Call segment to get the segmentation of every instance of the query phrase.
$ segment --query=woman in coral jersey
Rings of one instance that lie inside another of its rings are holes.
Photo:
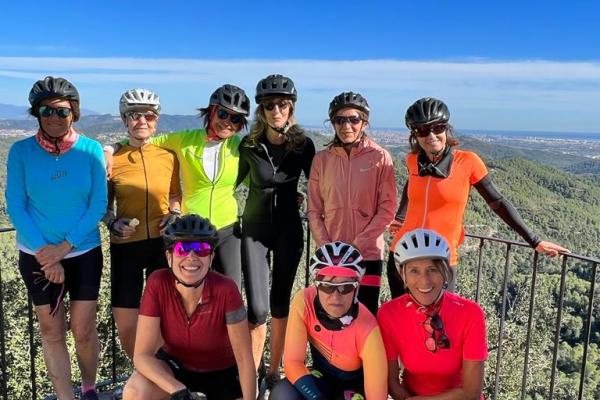
[[[419,229],[407,233],[396,243],[395,254],[398,270],[407,286],[408,293],[382,305],[378,317],[388,359],[388,378],[389,392],[394,400],[458,400],[482,398],[482,390],[484,374],[484,362],[487,358],[486,328],[484,314],[478,304],[445,290],[452,277],[452,271],[449,265],[450,249],[447,241],[434,231]],[[402,380],[398,379],[402,368]]]
[[[383,233],[392,220],[397,205],[395,176],[390,154],[374,142],[365,132],[368,123],[370,108],[365,98],[358,93],[346,92],[335,97],[331,102],[329,108],[329,117],[335,130],[335,136],[326,149],[317,153],[313,161],[308,186],[308,217],[312,234],[318,247],[326,243],[339,240],[350,243],[359,249],[364,258],[363,264],[366,270],[365,276],[362,280],[359,299],[372,313],[376,313],[378,306],[384,247]]]
[[[387,400],[387,368],[384,348],[376,319],[358,300],[359,283],[364,273],[359,251],[351,245],[341,242],[326,243],[317,250],[311,261],[310,269],[315,278],[315,285],[297,292],[292,302],[285,341],[284,365],[286,379],[277,384],[271,393],[270,400],[299,400],[352,399]],[[313,362],[312,370],[308,369],[305,362],[307,344],[310,349]]]
[[[457,149],[458,141],[453,135],[453,129],[449,122],[450,114],[447,105],[438,99],[426,97],[418,100],[408,108],[405,118],[407,126],[410,130],[410,152],[405,159],[408,172],[408,180],[403,190],[400,205],[390,231],[394,235],[391,250],[402,235],[408,231],[419,228],[432,229],[443,235],[449,241],[451,254],[450,265],[455,268],[458,263],[457,249],[464,239],[463,217],[472,185],[496,214],[538,252],[553,256],[568,250],[556,244],[542,240],[528,228],[514,207],[495,187],[482,160],[475,153]],[[387,271],[393,298],[405,292],[403,286],[397,275],[390,253]],[[453,279],[449,284],[449,290],[455,290],[456,270]]]

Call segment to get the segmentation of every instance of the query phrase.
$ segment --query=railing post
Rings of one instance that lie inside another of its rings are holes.
[[[484,238],[480,238],[478,258],[477,277],[475,299],[475,303],[479,303],[481,287],[482,276],[483,262],[483,256]]]
[[[550,387],[549,400],[553,400],[556,375],[557,362],[558,354],[558,349],[560,337],[560,332],[562,317],[562,310],[564,302],[564,295],[566,283],[566,277],[567,257],[563,255],[563,259],[561,271],[560,289],[558,306],[556,322],[555,327],[555,332],[552,363],[551,378]]]
[[[33,308],[31,296],[28,293],[28,327],[29,333],[30,355],[30,374],[32,385],[31,396],[32,394],[32,400],[37,400],[37,387],[36,380],[37,376],[35,364],[35,360],[37,352],[35,344],[33,328]]]
[[[595,291],[596,273],[598,264],[593,262],[592,273],[590,291],[588,304],[587,317],[587,321],[585,335],[584,348],[581,371],[580,376],[580,380],[578,398],[579,400],[583,399],[584,388],[586,368],[587,362],[588,351],[590,340],[592,322],[593,314],[593,303]]]
[[[5,334],[4,314],[3,301],[4,297],[3,288],[3,282],[2,278],[1,267],[0,268],[0,358],[2,379],[1,382],[2,397],[4,400],[8,400],[7,379],[8,381],[6,366],[6,357]]]
[[[506,314],[507,290],[509,271],[511,244],[507,243],[504,272],[502,291],[502,303],[501,314],[498,338],[498,347],[496,359],[496,368],[495,385],[493,399],[497,399],[500,381],[499,378],[501,364],[502,354],[502,349],[504,329],[504,325]]]
[[[537,278],[538,260],[538,253],[534,251],[533,266],[531,287],[530,291],[529,308],[527,330],[526,340],[525,345],[525,353],[521,389],[521,400],[525,399],[526,386],[527,384],[528,367],[531,337],[533,321],[533,311],[535,303],[536,283]]]

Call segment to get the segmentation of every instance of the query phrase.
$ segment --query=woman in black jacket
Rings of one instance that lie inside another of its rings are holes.
[[[315,149],[312,140],[306,137],[303,130],[295,123],[294,110],[297,94],[293,81],[281,75],[270,75],[258,82],[256,94],[257,107],[254,122],[249,135],[244,138],[240,146],[240,163],[237,183],[246,182],[249,192],[242,220],[242,264],[248,304],[248,319],[250,323],[254,358],[257,368],[262,358],[266,334],[266,320],[270,308],[272,317],[271,328],[271,361],[266,378],[261,386],[262,392],[269,390],[279,378],[279,367],[281,362],[292,287],[303,248],[303,229],[298,207],[297,187],[301,171],[308,178]],[[269,294],[269,263],[272,259],[272,283]]]

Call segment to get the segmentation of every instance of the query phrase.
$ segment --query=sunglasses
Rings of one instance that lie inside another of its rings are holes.
[[[350,123],[351,125],[355,125],[359,124],[362,120],[359,116],[353,115],[355,116],[337,116],[333,118],[333,123],[337,125],[343,125],[346,123]]]
[[[435,135],[439,135],[443,133],[447,130],[448,124],[436,124],[434,125],[427,125],[411,128],[411,132],[416,136],[421,138],[429,136],[431,132]]]
[[[213,246],[209,243],[205,242],[178,242],[174,245],[173,250],[174,254],[180,257],[185,257],[189,255],[193,251],[197,256],[202,257],[206,257],[212,254],[214,250]]]
[[[446,334],[444,330],[444,326],[442,321],[438,314],[433,315],[428,317],[423,323],[424,329],[432,335],[425,340],[425,345],[427,349],[431,352],[435,353],[439,349],[450,349],[450,340]]]
[[[38,110],[39,111],[39,115],[45,118],[48,118],[55,114],[62,119],[65,119],[70,116],[72,112],[71,108],[63,107],[59,107],[55,108],[48,106],[43,105],[45,106],[40,106]]]
[[[153,112],[149,111],[146,112],[131,112],[126,114],[126,118],[130,120],[131,121],[139,121],[143,116],[147,122],[152,122],[158,119],[158,115]]]
[[[286,110],[289,106],[289,103],[285,101],[281,101],[276,103],[272,102],[267,103],[263,104],[262,105],[263,108],[269,111],[273,111],[277,106],[280,111],[282,111]]]
[[[351,293],[356,290],[359,284],[358,282],[347,282],[337,283],[322,281],[317,281],[316,284],[318,290],[330,295],[336,291],[340,294],[345,295]]]
[[[228,112],[223,109],[218,109],[217,111],[217,115],[219,119],[223,120],[227,120],[228,117],[232,124],[238,124],[242,123],[244,117],[238,114],[232,114]]]

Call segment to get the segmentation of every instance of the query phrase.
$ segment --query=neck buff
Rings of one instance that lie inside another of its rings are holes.
[[[65,134],[61,136],[56,138],[49,135],[40,128],[35,136],[37,142],[43,149],[49,153],[57,156],[65,153],[69,151],[78,139],[79,135],[72,127]]]
[[[356,298],[348,311],[344,316],[337,318],[331,318],[327,313],[323,307],[320,302],[317,294],[314,299],[314,306],[317,318],[324,328],[328,330],[335,331],[342,330],[351,324],[353,320],[357,317],[359,308],[359,304]]]
[[[433,162],[429,159],[424,151],[420,151],[418,155],[418,172],[419,176],[432,176],[438,178],[447,178],[450,174],[453,158],[453,151],[451,151],[451,146],[446,146],[439,160],[435,162]]]

